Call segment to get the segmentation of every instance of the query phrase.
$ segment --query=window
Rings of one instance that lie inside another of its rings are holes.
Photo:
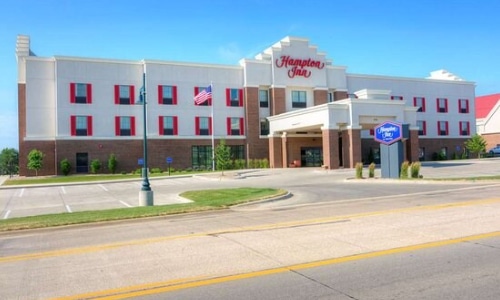
[[[303,108],[307,107],[307,101],[306,92],[304,91],[292,91],[292,107],[295,108]]]
[[[177,135],[178,133],[178,120],[177,116],[159,116],[159,134],[162,135]]]
[[[444,113],[448,112],[448,103],[446,98],[438,98],[436,99],[437,111],[439,113]]]
[[[438,121],[438,135],[441,136],[447,136],[448,134],[448,122],[446,121]]]
[[[398,100],[403,101],[403,96],[391,96],[391,100]]]
[[[206,90],[208,88],[206,87],[194,87],[194,97],[200,93],[201,92]],[[212,97],[209,97],[208,100],[207,100],[200,104],[196,104],[194,105],[201,106],[211,106],[212,104]]]
[[[334,93],[332,92],[328,92],[328,103],[334,102]]]
[[[233,146],[228,146],[230,149],[230,156],[232,160],[240,159],[241,160],[245,159],[245,154],[244,149],[246,148],[242,145],[237,145]]]
[[[425,135],[426,135],[426,121],[418,120],[417,121],[417,125],[419,129],[418,134],[422,136]]]
[[[265,108],[269,107],[269,91],[267,90],[259,90],[259,105],[261,108]]]
[[[243,90],[241,89],[228,89],[230,88],[226,89],[226,104],[227,106],[236,107],[242,107],[243,105]]]
[[[169,105],[176,105],[177,103],[177,86],[159,85],[158,88],[158,104]]]
[[[425,98],[423,97],[414,97],[414,107],[418,107],[417,113],[418,112],[425,112]]]
[[[470,135],[470,126],[469,122],[465,121],[461,121],[459,122],[460,130],[459,128],[461,137],[462,136],[466,136]]]
[[[459,99],[459,113],[469,113],[469,100],[467,99]]]
[[[121,116],[122,117],[119,116],[115,117],[115,132],[116,136],[135,136],[135,117]]]
[[[134,104],[135,94],[135,87],[131,85],[115,85],[115,104],[125,105]]]
[[[227,135],[244,135],[244,130],[243,132],[244,124],[244,119],[242,118],[227,118]]]
[[[88,104],[92,103],[92,86],[91,84],[79,83],[70,83],[70,102],[72,103],[83,104]]]
[[[211,135],[212,133],[212,128],[211,117],[195,117],[195,125],[196,135]]]
[[[194,170],[202,169],[200,170],[212,169],[212,147],[210,146],[192,146],[192,166]]]
[[[267,136],[269,133],[269,122],[266,118],[262,118],[261,120],[260,118],[260,135]]]
[[[71,136],[92,136],[92,116],[71,116],[70,119]]]

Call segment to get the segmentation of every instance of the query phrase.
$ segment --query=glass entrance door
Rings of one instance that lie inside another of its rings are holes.
[[[301,148],[301,166],[306,167],[321,167],[323,164],[323,152],[321,147],[303,147],[305,148]]]

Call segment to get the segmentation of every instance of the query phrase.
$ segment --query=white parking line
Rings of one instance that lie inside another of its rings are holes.
[[[22,188],[19,194],[19,197],[22,197],[24,193],[25,189],[26,188]]]
[[[61,190],[63,194],[66,194],[66,191],[64,187],[61,187]]]
[[[103,189],[103,190],[107,192],[109,190],[103,185],[101,184],[97,185]]]
[[[127,203],[123,201],[119,201],[120,203],[127,207],[132,207],[134,206],[130,205]]]
[[[3,218],[3,219],[7,219],[9,216],[11,212],[11,210],[7,210]]]
[[[67,212],[72,213],[71,209],[69,205],[65,205]]]

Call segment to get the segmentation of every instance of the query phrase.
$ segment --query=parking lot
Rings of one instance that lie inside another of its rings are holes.
[[[424,180],[408,181],[393,179],[380,179],[380,169],[376,169],[376,179],[355,180],[353,169],[325,170],[312,168],[267,169],[225,172],[225,176],[220,176],[220,172],[204,175],[155,178],[150,180],[154,195],[154,205],[162,205],[188,202],[178,195],[183,191],[203,189],[241,187],[261,187],[284,188],[293,196],[267,205],[271,207],[279,207],[323,202],[385,197],[393,195],[415,195],[424,192],[449,189],[453,190],[475,186],[498,184],[494,181],[463,181],[437,182],[424,179],[431,178],[447,178],[500,175],[500,159],[496,158],[489,159],[434,162],[424,163],[421,170]],[[129,181],[58,185],[6,187],[0,186],[0,219],[5,219],[25,216],[118,208],[134,207],[139,205],[139,193],[141,186],[141,179]]]

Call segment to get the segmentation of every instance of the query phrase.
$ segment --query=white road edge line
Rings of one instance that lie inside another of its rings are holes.
[[[66,191],[64,187],[60,187],[62,191],[63,194],[66,194]]]
[[[103,189],[103,190],[107,192],[109,190],[103,185],[101,184],[97,185]]]
[[[67,212],[72,213],[71,209],[69,205],[65,205]]]
[[[11,212],[11,210],[7,210],[3,218],[3,219],[7,219],[9,216]]]
[[[127,207],[133,207],[133,206],[123,201],[119,201],[120,203]]]
[[[19,197],[22,197],[24,193],[25,189],[26,188],[22,188],[19,194]]]

